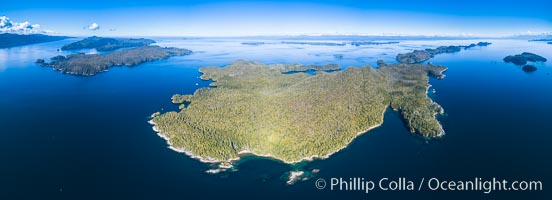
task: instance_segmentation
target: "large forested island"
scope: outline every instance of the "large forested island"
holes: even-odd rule
[[[340,69],[340,66],[336,64],[318,65],[312,65],[292,64],[271,64],[270,67],[279,71],[283,73],[296,72],[318,71],[335,71]]]
[[[159,135],[166,139],[171,148],[206,162],[221,163],[226,166],[245,153],[271,157],[287,163],[294,163],[315,158],[324,158],[345,147],[357,136],[382,124],[384,112],[389,107],[401,113],[405,123],[411,132],[427,137],[439,137],[445,133],[436,116],[444,110],[429,98],[427,94],[429,76],[441,79],[447,67],[421,64],[386,64],[380,60],[377,70],[369,66],[356,68],[352,67],[336,72],[319,72],[312,75],[305,73],[282,73],[291,69],[301,69],[301,67],[280,65],[266,65],[261,63],[240,60],[224,67],[208,67],[200,68],[202,80],[212,80],[211,87],[198,89],[193,95],[173,95],[173,103],[182,104],[180,112],[155,113],[151,121]],[[303,68],[305,70],[326,70],[325,66]]]
[[[407,53],[399,54],[395,57],[398,62],[408,64],[421,63],[428,60],[432,58],[436,55],[446,53],[453,53],[479,46],[482,47],[490,45],[492,43],[484,42],[480,42],[476,44],[471,44],[466,46],[462,45],[456,46],[441,46],[434,49],[429,48],[422,50],[415,50],[411,52]]]
[[[143,46],[135,48],[126,49],[107,54],[89,54],[79,53],[66,56],[59,55],[51,58],[49,64],[42,59],[38,59],[36,62],[42,66],[51,67],[56,70],[59,70],[63,73],[78,75],[91,75],[108,70],[109,67],[116,66],[134,66],[145,62],[163,59],[173,56],[184,55],[190,54],[192,52],[186,49],[161,47],[157,46]]]
[[[0,48],[7,48],[17,46],[33,44],[40,43],[55,41],[61,40],[69,38],[70,37],[60,36],[52,36],[40,34],[30,34],[26,35],[22,34],[2,33],[4,34],[0,34]]]
[[[539,55],[533,53],[527,52],[523,52],[523,53],[515,55],[511,55],[507,56],[503,59],[504,61],[505,62],[512,63],[516,65],[524,65],[528,63],[526,62],[545,62],[548,60],[547,59]]]
[[[64,45],[61,49],[64,50],[68,50],[91,49],[95,49],[99,51],[109,51],[118,49],[123,48],[130,48],[135,47],[146,46],[156,42],[150,39],[138,38],[137,39],[131,38],[108,38],[92,36],[79,41]]]

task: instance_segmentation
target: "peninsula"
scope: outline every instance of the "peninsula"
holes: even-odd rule
[[[63,40],[68,38],[70,37],[60,36],[52,36],[40,34],[34,34],[24,35],[20,34],[2,33],[4,34],[0,34],[0,48],[6,48],[25,45],[40,43],[56,41]]]
[[[42,59],[38,59],[36,63],[42,66],[51,67],[56,70],[59,70],[63,73],[78,75],[94,75],[100,72],[107,71],[109,67],[118,66],[134,66],[145,62],[159,60],[173,56],[186,55],[191,54],[191,50],[176,48],[165,48],[157,46],[143,46],[134,48],[122,50],[107,54],[87,54],[79,53],[66,56],[61,56],[61,55],[51,58],[49,64]]]
[[[421,63],[428,60],[432,58],[437,54],[450,53],[460,52],[463,48],[464,50],[479,46],[487,46],[491,44],[492,43],[484,42],[480,42],[476,44],[471,44],[467,46],[441,46],[435,49],[427,48],[429,49],[421,50],[415,50],[412,52],[401,54],[396,55],[396,59],[398,62],[408,64]]]
[[[277,159],[287,163],[295,163],[316,158],[325,158],[347,146],[355,137],[383,124],[384,111],[389,108],[400,112],[409,131],[425,137],[440,137],[445,133],[436,116],[444,110],[427,96],[428,82],[430,77],[443,78],[446,67],[422,64],[389,64],[379,61],[377,70],[369,66],[359,67],[350,67],[342,71],[330,72],[321,72],[311,75],[304,73],[282,73],[294,69],[307,69],[296,65],[266,65],[262,63],[238,60],[225,67],[206,67],[200,68],[202,80],[212,80],[211,87],[197,89],[194,94],[172,96],[172,102],[178,104],[186,103],[179,112],[154,113],[150,122],[158,135],[166,139],[171,148],[205,162],[221,163],[221,167],[227,167],[242,154],[253,154]]]
[[[107,38],[92,36],[79,41],[68,44],[62,46],[61,50],[68,50],[91,49],[95,49],[98,51],[107,51],[116,50],[122,48],[130,48],[135,47],[146,46],[156,42],[154,40],[141,38],[136,39],[130,38]]]

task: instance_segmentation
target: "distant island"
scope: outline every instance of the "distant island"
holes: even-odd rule
[[[243,42],[240,44],[245,45],[250,45],[255,46],[265,44],[265,42]]]
[[[95,49],[99,51],[109,51],[124,48],[130,48],[135,47],[146,46],[156,42],[154,40],[141,38],[137,39],[129,38],[107,38],[92,36],[79,41],[64,45],[60,50],[68,50],[91,49]]]
[[[547,42],[547,44],[552,44],[552,39],[548,38],[543,38],[545,39],[537,39],[527,40],[530,42]]]
[[[66,56],[56,56],[50,59],[49,63],[42,59],[37,59],[36,63],[42,66],[51,67],[64,73],[76,75],[94,75],[100,72],[107,71],[109,67],[116,66],[134,66],[144,62],[164,59],[172,56],[187,55],[191,53],[191,50],[176,48],[165,48],[157,46],[142,46],[137,48],[126,49],[107,54],[89,54],[79,53]]]
[[[449,53],[453,53],[472,48],[478,46],[487,46],[491,44],[492,43],[484,42],[480,42],[476,44],[471,44],[467,46],[441,46],[435,49],[430,49],[430,48],[423,50],[415,50],[412,52],[402,54],[398,54],[396,57],[397,62],[408,64],[421,63],[428,60],[438,54]]]
[[[366,41],[357,41],[349,43],[354,46],[371,45],[377,45],[392,44],[396,44],[400,43],[395,41],[383,42]]]
[[[309,45],[326,46],[344,46],[347,44],[343,42],[344,43],[327,42],[303,42],[285,41],[280,42],[283,44],[288,44],[305,45]]]
[[[287,163],[294,163],[315,158],[324,158],[346,147],[355,137],[383,124],[383,114],[389,107],[396,111],[400,112],[409,130],[425,137],[438,137],[443,135],[444,131],[436,116],[444,110],[427,96],[429,77],[443,78],[446,67],[422,64],[389,64],[379,61],[377,70],[369,66],[361,67],[350,67],[345,70],[328,73],[322,71],[313,75],[302,73],[293,73],[287,74],[283,72],[302,70],[339,69],[337,65],[314,66],[292,65],[282,64],[266,65],[262,63],[238,60],[225,67],[204,67],[199,70],[202,74],[201,79],[213,81],[210,88],[200,88],[192,95],[173,95],[172,102],[178,104],[186,103],[179,112],[154,113],[150,122],[158,135],[166,139],[171,149],[178,151],[205,162],[220,163],[221,168],[231,167],[233,161],[245,154],[252,154],[277,159]]]
[[[527,52],[523,52],[523,53],[516,55],[512,55],[506,56],[503,60],[508,63],[512,63],[516,65],[523,65],[527,64],[528,60],[530,62],[545,62],[548,60],[547,59],[543,57],[533,53]]]
[[[529,40],[529,42],[538,41],[536,42],[543,41],[552,41],[552,39],[531,39],[533,40]]]
[[[400,42],[392,41],[387,42],[367,41],[354,41],[349,43],[343,42],[339,43],[333,42],[328,42],[308,41],[282,41],[281,44],[285,44],[304,45],[325,46],[345,46],[349,44],[350,45],[354,46],[373,45],[395,44],[397,44]],[[240,44],[244,45],[248,45],[255,46],[269,44],[279,44],[277,43],[276,43],[254,42],[243,42]]]
[[[2,33],[4,34],[0,34],[0,48],[6,48],[25,45],[40,43],[56,41],[63,40],[71,37],[61,36],[52,36],[40,34],[34,34],[24,35],[20,34]]]

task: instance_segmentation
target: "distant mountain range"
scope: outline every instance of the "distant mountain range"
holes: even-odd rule
[[[61,36],[51,36],[40,34],[32,34],[26,35],[7,33],[2,33],[4,34],[0,34],[0,48],[6,48],[18,46],[25,45],[40,43],[55,41],[66,39],[71,37]]]

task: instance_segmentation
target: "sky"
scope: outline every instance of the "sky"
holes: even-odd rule
[[[526,34],[552,33],[552,15],[549,9],[552,5],[551,0],[497,1],[473,0],[452,1],[444,0],[377,0],[353,1],[349,0],[295,1],[225,1],[221,0],[185,1],[154,0],[156,1],[132,0],[57,1],[47,0],[34,1],[16,0],[6,0],[0,7],[0,16],[5,16],[9,21],[0,21],[0,31],[22,31],[26,33],[37,32],[59,35],[80,36],[98,35],[103,36],[211,36],[215,37],[238,36],[320,35],[392,35],[463,36],[499,37]]]

